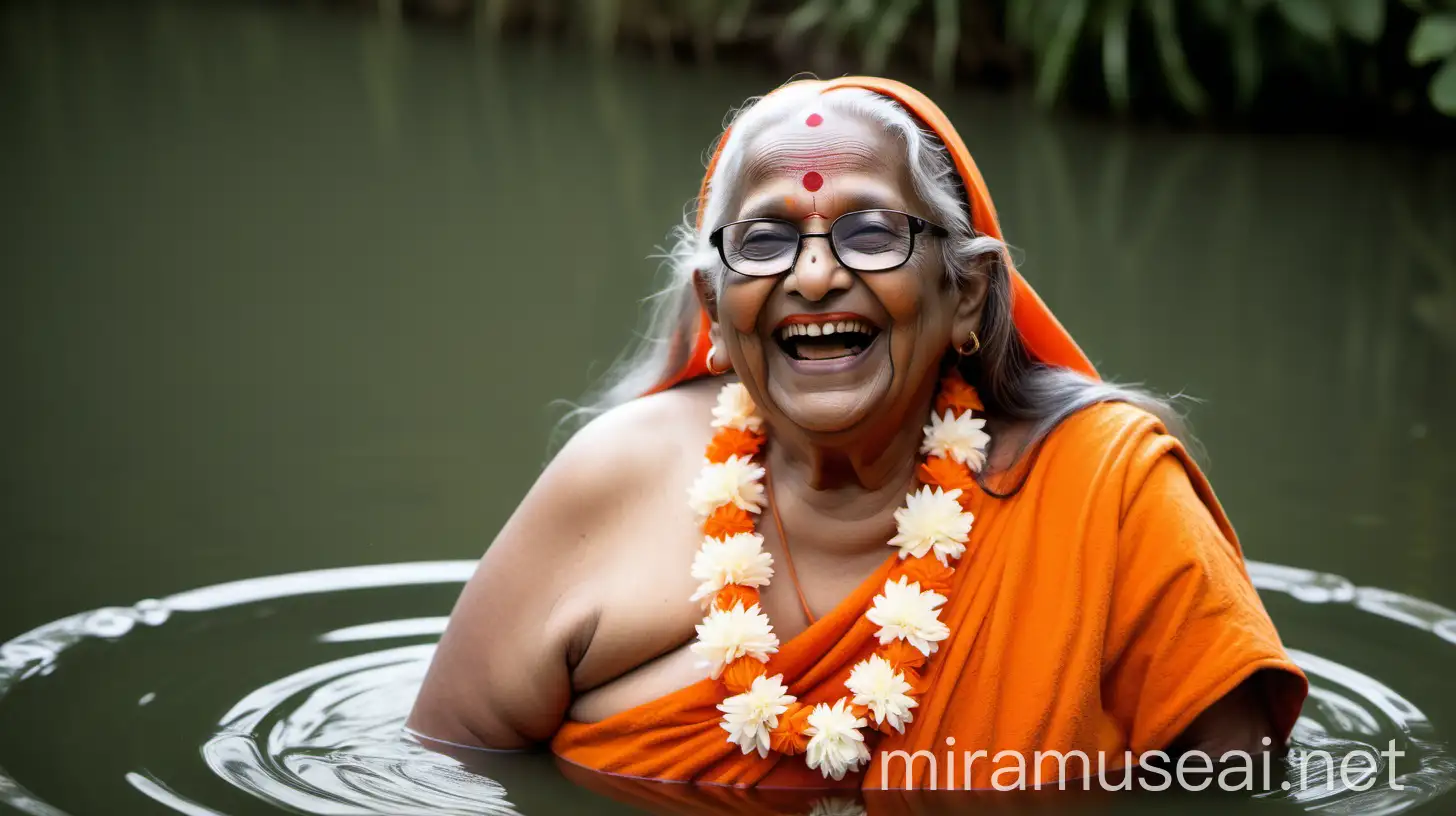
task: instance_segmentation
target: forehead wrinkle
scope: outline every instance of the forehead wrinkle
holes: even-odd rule
[[[781,174],[801,174],[811,170],[828,176],[838,173],[871,171],[884,172],[895,170],[885,160],[885,151],[872,140],[865,139],[860,134],[828,132],[815,129],[800,133],[780,133],[751,149],[743,168],[743,180],[750,184]]]
[[[831,178],[834,174],[869,170],[884,171],[889,169],[876,151],[856,139],[843,139],[810,145],[776,143],[757,152],[744,167],[744,179],[749,183],[759,182],[780,174],[798,175],[810,171],[815,171]]]

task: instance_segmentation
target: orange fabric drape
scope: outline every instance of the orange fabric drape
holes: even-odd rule
[[[953,631],[925,669],[925,692],[905,734],[869,736],[874,759],[866,771],[841,784],[879,788],[885,751],[931,751],[941,757],[938,789],[947,789],[945,752],[955,751],[954,787],[989,788],[996,764],[981,758],[965,777],[962,751],[1018,751],[1030,764],[1037,750],[1108,752],[1109,764],[1120,762],[1124,753],[1165,748],[1198,714],[1255,672],[1269,669],[1268,701],[1281,737],[1289,734],[1308,688],[1303,675],[1288,657],[1246,573],[1237,539],[1206,480],[1180,444],[1151,415],[1127,405],[1103,404],[1080,411],[1052,433],[1026,471],[1024,487],[1010,499],[993,499],[978,491],[971,509],[976,518],[968,551],[958,564],[942,617]],[[716,708],[724,693],[716,681],[705,680],[597,723],[566,722],[552,743],[559,758],[584,768],[632,777],[741,786],[820,787],[833,786],[797,756],[743,754],[725,739]],[[876,628],[863,614],[890,569],[889,561],[845,600],[798,636],[783,644],[768,666],[769,674],[783,673],[792,693],[808,703],[830,702],[845,694],[844,681],[853,665],[874,651]],[[929,766],[921,761],[910,775],[898,759],[888,766],[888,787],[930,787]],[[1043,770],[1044,782],[1059,778],[1054,762]]]
[[[1105,404],[1084,410],[1060,425],[1024,469],[1025,485],[1011,499],[992,499],[978,492],[971,507],[977,521],[941,616],[953,631],[926,669],[924,695],[905,734],[871,735],[874,763],[839,786],[879,788],[884,751],[932,751],[940,757],[943,789],[946,751],[955,751],[954,788],[987,788],[996,765],[981,758],[965,777],[961,751],[1016,751],[1030,763],[1037,750],[1109,752],[1109,760],[1167,746],[1204,709],[1257,671],[1270,670],[1265,688],[1278,731],[1287,737],[1308,689],[1304,676],[1288,658],[1245,570],[1237,539],[1205,478],[1181,446],[1150,415],[1125,405]],[[705,680],[597,723],[565,723],[551,745],[560,758],[583,772],[600,771],[602,780],[626,777],[739,786],[813,788],[834,787],[799,757],[743,755],[718,724],[723,691],[718,682]],[[863,614],[893,564],[889,560],[841,603],[781,648],[768,665],[769,674],[783,673],[792,693],[807,703],[830,702],[845,694],[844,681],[853,665],[874,651],[874,627]],[[989,192],[965,145],[938,107],[916,90],[888,79],[851,77],[815,83],[825,92],[861,87],[896,99],[942,139],[965,183],[976,230],[1000,238],[1001,233]],[[1095,368],[1033,289],[1013,268],[1013,320],[1033,359],[1096,376]],[[708,320],[704,313],[688,363],[655,390],[705,375]],[[921,761],[910,774],[897,759],[887,780],[889,787],[930,787],[927,764]],[[644,794],[669,811],[673,785]],[[718,157],[714,153],[699,193],[700,214]],[[1043,781],[1057,778],[1054,767],[1044,770]]]
[[[798,87],[805,83],[819,85],[823,94],[844,88],[861,88],[893,98],[913,114],[944,143],[963,181],[971,211],[973,227],[980,233],[1004,240],[993,203],[983,178],[966,145],[941,109],[924,94],[905,84],[884,78],[855,76],[825,81],[807,80],[791,83],[782,87]],[[1034,360],[1075,370],[1096,379],[1097,373],[1091,362],[1031,286],[1007,259],[1012,286],[1012,318],[1024,344]],[[656,387],[654,391],[664,390],[682,382],[707,375],[706,355],[710,345],[708,334],[709,319],[704,311],[690,355],[685,364]],[[724,133],[710,159],[697,198],[698,227],[710,192],[710,182],[723,147],[729,140],[731,130]]]

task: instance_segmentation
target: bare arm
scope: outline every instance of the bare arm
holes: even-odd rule
[[[643,468],[651,467],[650,446],[639,444],[630,405],[624,415],[605,415],[578,433],[555,458],[491,544],[457,602],[407,724],[416,733],[436,740],[495,749],[516,749],[548,740],[561,724],[572,698],[571,668],[588,646],[601,603],[599,581],[587,580],[594,562],[602,557],[623,514],[623,500]]]
[[[1199,715],[1175,742],[1174,749],[1178,751],[1199,751],[1217,760],[1224,754],[1231,751],[1242,751],[1254,757],[1267,752],[1282,757],[1285,745],[1274,743],[1278,738],[1271,720],[1263,691],[1264,678],[1257,672]]]

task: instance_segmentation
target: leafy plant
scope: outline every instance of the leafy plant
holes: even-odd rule
[[[1274,87],[1287,96],[1308,85],[1333,98],[1356,97],[1397,108],[1423,87],[1433,110],[1456,119],[1456,0],[475,0],[474,10],[480,30],[497,35],[513,27],[571,32],[604,51],[624,40],[644,41],[666,50],[674,43],[688,43],[700,59],[711,59],[719,46],[778,53],[784,62],[829,73],[853,70],[881,73],[906,56],[918,60],[941,85],[968,71],[1013,78],[1029,74],[1034,100],[1047,107],[1066,99],[1071,84],[1085,89],[1083,68],[1091,68],[1108,106],[1118,112],[1170,103],[1192,116],[1212,116],[1222,110],[1250,110]]]
[[[1428,93],[1431,104],[1444,115],[1456,117],[1456,12],[1436,12],[1423,17],[1414,32],[1409,43],[1408,58],[1412,65],[1422,66],[1434,63],[1440,63],[1428,86]]]
[[[928,13],[934,33],[931,61],[933,78],[944,85],[952,80],[960,39],[960,2],[956,0],[832,0],[806,0],[786,16],[780,39],[785,42],[812,39],[820,53],[830,54],[838,52],[844,40],[853,39],[860,44],[863,70],[873,73],[883,72],[896,48],[902,45],[909,24],[917,13]]]

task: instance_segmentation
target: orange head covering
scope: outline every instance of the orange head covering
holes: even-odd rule
[[[947,149],[962,180],[968,199],[973,227],[977,232],[1003,240],[995,209],[984,181],[968,149],[942,110],[924,94],[900,82],[876,77],[844,77],[826,81],[808,80],[784,85],[801,87],[804,81],[819,85],[821,94],[844,88],[860,88],[891,98],[904,107],[941,140]],[[1072,369],[1093,378],[1098,377],[1094,367],[1059,321],[1007,258],[1006,262],[1012,285],[1012,318],[1024,345],[1033,359],[1046,364]],[[703,311],[694,348],[683,368],[662,382],[654,391],[659,391],[707,374],[706,357],[711,344],[708,315]],[[709,185],[724,145],[728,142],[729,132],[724,132],[708,164],[696,203],[700,228],[709,193]]]

